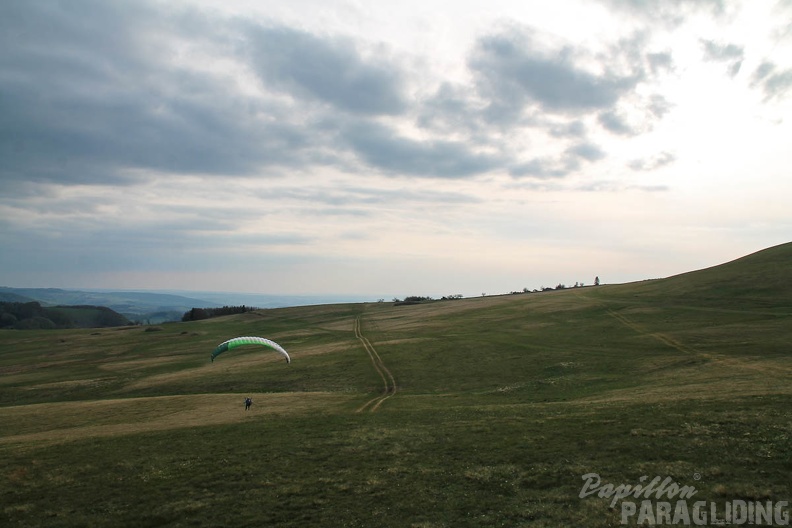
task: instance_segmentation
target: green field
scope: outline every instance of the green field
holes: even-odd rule
[[[621,506],[595,494],[580,498],[584,475],[596,472],[604,483],[634,485],[657,476],[697,490],[693,501],[769,503],[792,500],[792,244],[784,244],[721,266],[660,280],[399,306],[388,303],[329,305],[275,309],[195,322],[94,330],[1,331],[0,340],[0,526],[191,526],[507,527],[620,526]],[[238,335],[259,335],[275,340],[291,353],[290,366],[275,352],[255,347],[232,350],[211,363],[208,356],[219,342]],[[252,410],[244,411],[244,396],[254,399]]]

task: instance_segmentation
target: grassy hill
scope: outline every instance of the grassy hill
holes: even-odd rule
[[[627,294],[640,296],[644,300],[652,299],[656,302],[684,304],[691,303],[697,306],[754,311],[759,310],[776,311],[781,314],[792,312],[792,244],[784,244],[763,250],[728,263],[659,280],[627,285],[623,286]]]
[[[719,266],[665,279],[626,284],[396,306],[391,303],[318,305],[267,310],[203,321],[101,330],[0,332],[0,525],[39,526],[612,526],[621,524],[621,503],[595,495],[580,498],[585,474],[597,473],[604,483],[637,485],[642,476],[667,478],[697,490],[695,500],[713,502],[722,516],[725,501],[789,501],[792,464],[792,305],[792,244],[786,244]],[[262,335],[278,341],[293,357],[289,366],[277,354],[255,347],[233,350],[210,362],[208,356],[218,343],[236,335]],[[253,408],[245,412],[243,397],[252,396]]]
[[[165,321],[179,321],[184,313],[192,308],[199,307],[205,308],[222,306],[216,302],[164,293],[127,291],[123,292],[66,290],[57,288],[18,288],[0,287],[0,302],[23,302],[36,301],[45,306],[103,306],[118,312],[132,321],[139,321],[150,324],[155,324]]]
[[[131,321],[122,315],[109,308],[100,306],[59,306],[43,307],[38,302],[33,301],[29,302],[0,302],[0,329],[30,330],[35,329],[98,328],[131,325]]]

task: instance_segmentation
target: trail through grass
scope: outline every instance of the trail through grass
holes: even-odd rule
[[[381,357],[368,339],[362,334],[361,325],[361,318],[359,315],[355,320],[355,335],[365,349],[371,360],[373,366],[383,382],[383,389],[382,394],[370,400],[356,410],[356,412],[362,412],[368,410],[375,412],[384,401],[396,394],[397,388],[395,379],[390,371],[385,365]]]

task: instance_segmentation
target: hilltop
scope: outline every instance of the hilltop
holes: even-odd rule
[[[10,525],[110,526],[125,525],[219,526],[620,526],[621,504],[595,495],[580,497],[584,475],[596,473],[604,483],[636,485],[642,476],[666,478],[697,490],[695,500],[713,504],[722,519],[726,500],[779,503],[789,499],[788,476],[792,466],[792,383],[790,281],[791,243],[727,263],[665,279],[522,294],[417,303],[347,303],[277,308],[194,322],[106,330],[0,331],[0,471],[8,477],[0,487],[0,522]],[[275,340],[291,354],[291,365],[261,347],[234,349],[210,362],[209,355],[218,343],[236,335],[260,335]],[[244,411],[243,397],[253,397],[252,410]]]
[[[727,263],[658,280],[630,284],[623,287],[625,292],[647,299],[653,298],[664,303],[680,303],[691,302],[701,306],[750,310],[768,309],[789,312],[792,308],[792,242],[762,250]]]

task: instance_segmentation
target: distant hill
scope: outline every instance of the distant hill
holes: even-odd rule
[[[335,295],[326,295],[300,296],[226,292],[187,292],[183,295],[174,291],[151,292],[127,291],[75,290],[52,288],[22,288],[0,287],[0,302],[25,302],[36,301],[46,306],[65,305],[82,305],[105,306],[122,314],[130,320],[150,324],[157,324],[168,321],[180,321],[185,313],[194,308],[217,308],[225,306],[246,306],[260,308],[273,308],[308,305],[331,304],[341,302],[363,302],[377,300],[375,296]]]
[[[45,307],[35,301],[27,302],[0,302],[0,328],[8,328],[20,330],[48,329],[91,328],[126,326],[132,324],[127,318],[109,308],[100,306],[61,306]]]
[[[137,311],[144,309],[157,309],[191,307],[197,304],[214,304],[210,301],[172,294],[129,291],[93,291],[73,290],[54,288],[18,288],[0,287],[0,300],[7,301],[6,296],[20,296],[46,304],[53,305],[63,304],[76,305],[102,305],[121,311],[125,308],[131,308]]]
[[[0,302],[17,302],[19,303],[32,302],[36,299],[29,297],[16,293],[12,293],[9,288],[0,288]]]
[[[0,287],[0,301],[9,302],[25,302],[36,301],[45,306],[103,306],[121,314],[129,320],[153,324],[157,324],[166,321],[179,321],[185,312],[195,307],[217,307],[222,305],[212,301],[164,293],[65,290],[54,288],[18,288]]]

